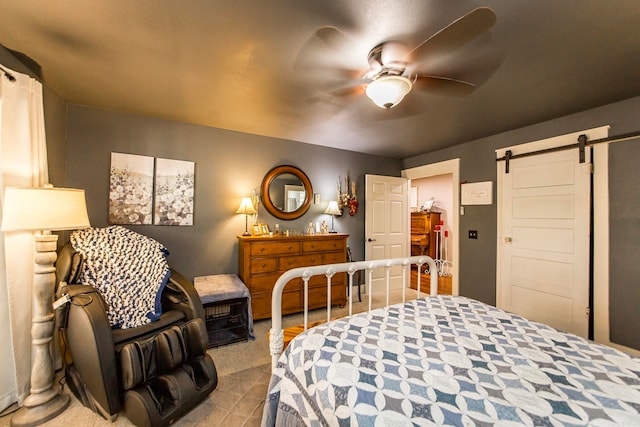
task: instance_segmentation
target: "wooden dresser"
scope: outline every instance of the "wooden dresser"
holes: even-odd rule
[[[250,291],[253,317],[257,319],[271,318],[271,298],[273,286],[278,278],[283,272],[296,267],[347,262],[346,248],[348,234],[323,234],[311,236],[293,236],[289,237],[279,236],[268,237],[238,236],[238,274]],[[282,301],[282,309],[283,315],[303,311],[303,279],[294,279],[285,286]],[[326,307],[326,276],[313,276],[309,282],[309,308]],[[336,305],[346,304],[346,273],[339,273],[332,277],[332,303]]]
[[[440,224],[440,212],[411,212],[411,255],[427,255],[434,259],[437,259],[436,248],[436,239],[435,226]]]

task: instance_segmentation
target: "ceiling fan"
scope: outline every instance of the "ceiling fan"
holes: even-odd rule
[[[340,70],[359,77],[349,81],[347,85],[330,92],[338,96],[350,94],[355,90],[365,89],[366,95],[378,106],[385,109],[395,108],[412,89],[428,91],[450,96],[467,96],[476,89],[476,84],[442,75],[433,75],[420,67],[431,58],[450,53],[463,46],[490,29],[496,23],[496,14],[488,7],[479,7],[459,18],[437,32],[412,49],[405,42],[392,40],[383,42],[372,48],[368,54],[369,70]],[[315,36],[328,46],[336,50],[344,44],[348,37],[335,27],[324,27],[315,32]]]

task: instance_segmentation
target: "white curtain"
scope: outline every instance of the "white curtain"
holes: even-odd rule
[[[3,349],[0,353],[0,411],[15,402],[20,403],[28,396],[31,367],[31,337],[32,297],[31,289],[33,273],[33,233],[18,233],[14,232],[5,234],[0,232],[0,339]],[[0,215],[2,208],[2,200],[5,188],[11,186],[27,187],[32,186],[41,186],[48,182],[48,175],[43,108],[42,84],[26,75],[12,71],[2,66],[16,78],[13,82],[5,77],[4,72],[0,71],[0,185],[2,191],[0,198]]]

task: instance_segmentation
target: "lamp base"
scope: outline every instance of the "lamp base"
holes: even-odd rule
[[[65,410],[69,405],[70,400],[68,395],[63,395],[53,386],[54,374],[50,351],[50,346],[53,339],[54,323],[54,314],[52,304],[52,298],[56,279],[54,266],[57,256],[56,251],[58,235],[43,233],[34,236],[35,242],[33,287],[32,326],[31,330],[32,344],[32,367],[30,379],[30,393],[23,402],[23,406],[11,419],[10,426],[35,426],[43,423],[55,417]]]
[[[31,407],[27,407],[26,405],[13,415],[10,421],[10,425],[13,427],[27,427],[36,426],[56,417],[68,407],[70,402],[69,396],[65,394],[57,394],[54,398],[43,404]]]
[[[337,231],[333,230],[329,231],[329,234],[337,234]]]
[[[249,215],[245,214],[245,233],[244,231],[242,235],[245,236],[251,236],[251,234],[252,233],[248,232],[248,216]]]

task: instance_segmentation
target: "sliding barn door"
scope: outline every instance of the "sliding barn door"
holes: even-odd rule
[[[503,162],[498,169],[501,181],[501,213],[502,223],[498,225],[500,258],[497,303],[500,308],[584,337],[588,336],[589,304],[590,226],[590,158],[588,149],[586,163],[579,163],[578,149],[572,149],[510,160],[510,173],[505,173]]]

